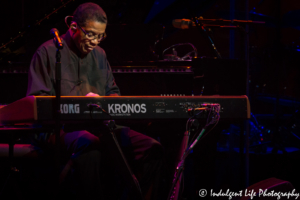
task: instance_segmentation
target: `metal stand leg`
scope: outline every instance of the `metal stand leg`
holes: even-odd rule
[[[178,156],[177,163],[180,163],[186,149],[187,149],[189,140],[190,132],[188,131],[187,130],[184,134],[180,148],[180,150]],[[182,166],[182,170],[179,171],[180,166],[177,166],[176,170],[178,174],[179,172],[180,174],[180,175],[178,179],[174,188],[172,198],[175,200],[177,200],[179,195],[180,190],[180,186],[182,178],[182,171],[184,166]],[[176,174],[175,177],[173,178],[176,178]],[[183,162],[182,164],[184,164]]]
[[[109,151],[113,160],[120,171],[120,173],[122,177],[128,185],[127,186],[132,194],[134,199],[138,200],[139,199],[143,200],[141,189],[139,185],[139,183],[137,179],[131,170],[123,153],[120,147],[114,132],[115,126],[116,128],[114,120],[110,120],[107,124],[110,132],[110,137],[108,137],[108,141],[107,141],[110,148]]]
[[[178,164],[175,171],[173,182],[169,195],[168,199],[173,200],[178,200],[178,198],[179,196],[182,177],[182,173],[184,169],[184,165],[185,159],[190,152],[190,151],[198,141],[199,137],[198,137],[189,148],[188,143],[189,143],[190,131],[191,129],[196,127],[196,129],[198,128],[199,124],[198,120],[194,119],[193,119],[189,121],[189,128],[184,134],[181,145],[180,150],[178,156],[178,160],[177,162]],[[202,130],[200,134],[202,137],[202,133],[205,131],[202,132]]]

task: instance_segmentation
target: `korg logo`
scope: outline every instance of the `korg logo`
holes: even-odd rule
[[[108,104],[108,113],[140,113],[145,113],[147,112],[146,108],[146,104]]]
[[[80,108],[79,104],[61,104],[60,106],[61,114],[70,114],[74,113],[79,114],[80,112]]]

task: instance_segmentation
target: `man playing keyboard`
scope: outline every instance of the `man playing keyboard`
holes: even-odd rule
[[[72,21],[67,32],[61,36],[64,46],[61,52],[61,96],[116,96],[120,95],[119,89],[115,82],[110,65],[107,60],[104,50],[97,45],[106,37],[107,16],[101,7],[93,3],[83,3],[75,11],[72,17]],[[101,199],[102,195],[101,186],[105,184],[101,179],[100,165],[102,164],[101,159],[101,148],[102,142],[98,135],[93,134],[85,130],[78,130],[70,126],[65,126],[61,131],[60,139],[62,148],[62,153],[68,158],[67,165],[73,170],[77,185],[75,189],[79,198],[90,199]],[[158,185],[154,183],[158,178],[162,161],[162,147],[160,143],[149,137],[125,127],[118,127],[116,133],[124,141],[120,141],[120,145],[126,149],[130,149],[133,156],[134,171],[138,179],[144,196],[148,193],[152,185]],[[37,50],[34,55],[31,62],[28,78],[28,85],[27,96],[31,95],[48,96],[55,96],[55,76],[56,48],[54,40],[50,40],[41,45]],[[47,142],[55,141],[52,135],[46,138]],[[154,188],[152,193],[156,193]],[[152,195],[152,199],[157,198]]]

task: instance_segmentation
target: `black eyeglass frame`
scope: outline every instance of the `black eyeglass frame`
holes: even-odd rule
[[[77,25],[82,31],[85,35],[87,39],[92,40],[93,40],[97,39],[98,43],[99,43],[104,40],[107,36],[105,32],[102,34],[101,33],[102,37],[100,39],[95,36],[94,37],[93,39],[89,38],[88,34],[82,27],[77,24]]]

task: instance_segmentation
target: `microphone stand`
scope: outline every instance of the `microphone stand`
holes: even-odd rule
[[[55,100],[55,138],[56,152],[57,156],[59,155],[59,151],[60,125],[60,106],[61,98],[60,100],[61,92],[61,57],[60,48],[57,48],[56,55],[55,75],[55,81],[56,79],[55,88],[56,95]]]
[[[192,22],[193,20],[197,27],[198,27],[203,31],[208,38],[211,44],[213,49],[217,56],[217,58],[222,59],[222,57],[218,50],[217,49],[214,42],[212,38],[209,34],[204,25],[201,21],[202,20],[198,20],[197,18],[192,18]]]
[[[61,115],[60,117],[61,110],[60,112],[61,94],[61,54],[60,50],[64,48],[63,47],[62,44],[57,44],[59,43],[55,42],[57,47],[56,54],[55,74],[55,91],[56,95],[55,100],[55,115],[54,113],[55,121],[55,169],[58,176],[58,178],[57,180],[59,181],[60,159],[60,131],[61,127],[60,125],[60,121]],[[58,195],[59,187],[59,183],[58,181],[57,188],[57,193]]]
[[[199,27],[205,34],[208,38],[211,43],[214,50],[218,58],[222,58],[216,47],[212,38],[209,34],[205,27],[208,26],[217,26],[223,28],[238,28],[241,26],[223,26],[216,24],[207,24],[208,23],[223,23],[221,24],[229,23],[234,24],[239,23],[243,23],[247,24],[252,23],[261,24],[265,24],[265,22],[261,21],[243,20],[238,20],[232,19],[234,20],[216,19],[203,19],[202,17],[196,18],[198,17],[192,17],[191,21],[192,20],[196,26],[197,27]],[[204,24],[205,23],[206,21],[206,24]]]

